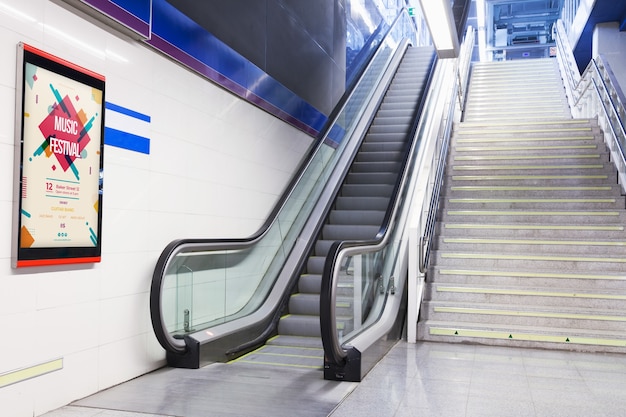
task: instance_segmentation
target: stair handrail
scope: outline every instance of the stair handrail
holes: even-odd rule
[[[561,73],[565,75],[565,87],[573,117],[588,118],[597,118],[598,124],[604,133],[604,140],[610,150],[612,159],[618,171],[618,181],[624,194],[626,191],[626,132],[625,128],[626,118],[625,97],[606,58],[601,55],[591,59],[582,75],[578,74],[572,49],[567,39],[563,23],[560,19],[557,23],[557,56]]]
[[[420,216],[420,230],[423,230],[418,247],[418,266],[420,274],[425,274],[429,262],[431,245],[436,223],[436,218],[438,210],[440,192],[442,187],[452,128],[454,120],[455,106],[450,105],[442,120],[438,141],[440,148],[436,155],[437,160],[433,162],[436,166],[435,175],[432,185],[432,195],[428,201],[428,208],[424,205],[421,212],[427,214],[423,229],[421,223],[424,219]],[[475,29],[469,25],[466,32],[465,39],[461,47],[455,71],[456,83],[452,88],[457,92],[458,110],[463,114],[469,80],[469,76],[475,36]]]
[[[316,172],[322,170],[318,162],[313,163],[315,155],[322,155],[321,159],[327,164],[331,158],[323,154],[324,150],[328,148],[328,141],[332,142],[331,136],[337,128],[345,132],[349,127],[343,125],[346,109],[351,105],[350,101],[361,84],[365,83],[365,77],[361,76],[346,96],[340,102],[336,110],[331,115],[320,138],[309,155],[306,163],[294,178],[268,218],[258,231],[247,238],[178,239],[171,242],[164,248],[157,261],[152,277],[150,295],[150,310],[152,326],[157,339],[166,352],[177,354],[183,354],[188,350],[184,338],[175,337],[169,333],[166,327],[161,300],[164,279],[169,265],[178,254],[190,252],[194,253],[239,250],[253,247],[266,236],[271,228],[278,220],[289,200],[294,194],[298,184],[307,181],[306,175],[309,168]],[[390,26],[384,38],[380,43],[370,62],[374,62],[383,52],[388,53],[389,43],[395,40],[394,30],[398,32],[398,27],[402,26],[408,12],[404,8]],[[392,58],[384,58],[389,62]],[[356,119],[363,117],[356,115]],[[395,44],[398,47],[397,40]]]

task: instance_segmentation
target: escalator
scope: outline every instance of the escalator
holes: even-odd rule
[[[299,278],[296,290],[289,298],[287,313],[280,318],[277,333],[265,346],[238,360],[247,363],[280,364],[287,362],[291,365],[322,367],[322,346],[320,330],[320,293],[323,270],[329,250],[335,241],[352,240],[374,240],[380,232],[397,185],[399,174],[405,165],[407,153],[411,143],[416,125],[416,118],[434,60],[434,51],[432,47],[409,47],[405,54],[338,193]],[[348,333],[354,329],[354,283],[345,283],[337,304],[343,313],[339,324],[341,332]],[[377,289],[376,276],[379,272],[374,271],[374,278],[362,295],[361,315],[367,312]]]
[[[436,58],[432,47],[410,47],[406,37],[395,32],[401,25],[394,24],[390,30],[394,38],[383,41],[368,67],[321,142],[325,144],[315,151],[269,226],[250,238],[213,240],[185,239],[172,242],[163,252],[154,270],[150,301],[152,324],[157,338],[166,351],[168,364],[175,367],[197,368],[209,363],[235,361],[264,366],[273,365],[321,368],[326,356],[326,343],[319,339],[331,321],[323,311],[333,309],[332,326],[342,337],[357,333],[380,315],[381,307],[394,287],[393,280],[384,269],[387,256],[384,250],[369,257],[355,257],[344,263],[343,276],[330,297],[325,290],[329,259],[335,257],[338,241],[379,242],[394,225],[395,211],[405,194],[407,173],[414,162],[418,138],[418,121]],[[344,379],[344,373],[334,368],[330,379]],[[358,376],[348,376],[345,380],[359,380],[363,372],[358,371]]]

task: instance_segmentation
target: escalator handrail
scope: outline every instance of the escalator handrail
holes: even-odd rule
[[[242,238],[177,239],[169,243],[160,254],[154,269],[151,282],[150,301],[150,309],[152,326],[158,341],[165,350],[177,354],[182,354],[186,352],[187,348],[183,339],[178,339],[171,336],[166,328],[161,305],[161,295],[164,277],[170,260],[183,251],[195,252],[245,249],[253,246],[265,236],[276,221],[309,167],[314,156],[321,151],[331,130],[336,124],[345,107],[361,82],[366,71],[369,66],[381,52],[381,46],[385,45],[385,40],[395,28],[400,21],[403,15],[408,13],[405,7],[398,14],[385,33],[384,37],[360,73],[348,87],[346,91],[329,117],[320,134],[316,144],[309,153],[306,159],[306,163],[302,164],[297,173],[292,179],[265,222],[255,233],[248,237]]]
[[[368,247],[369,251],[374,252],[385,246],[389,240],[391,227],[400,207],[400,193],[407,181],[410,170],[410,162],[419,141],[415,137],[418,124],[424,109],[424,104],[433,76],[437,60],[434,51],[429,73],[422,91],[422,96],[418,104],[414,122],[408,134],[414,138],[402,161],[402,168],[397,180],[390,198],[393,203],[388,207],[381,226],[375,238],[371,240],[355,240],[335,241],[331,246],[325,262],[322,278],[320,298],[320,321],[322,340],[326,360],[331,363],[340,364],[346,358],[347,354],[341,347],[338,338],[335,325],[335,314],[336,286],[333,279],[335,269],[342,253],[351,248],[360,248],[361,253],[365,252],[363,248]]]

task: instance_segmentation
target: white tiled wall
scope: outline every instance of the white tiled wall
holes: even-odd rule
[[[149,285],[156,260],[164,246],[173,239],[187,237],[241,237],[250,235],[260,226],[311,143],[312,138],[215,86],[137,42],[55,0],[0,0],[0,234],[0,374],[61,357],[64,369],[0,389],[0,416],[35,416],[164,365],[164,353],[153,336],[149,315]],[[150,116],[151,155],[105,146],[102,259],[100,264],[15,270],[10,267],[13,181],[16,45],[22,41],[107,76],[106,100]]]

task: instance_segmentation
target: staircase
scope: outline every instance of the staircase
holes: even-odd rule
[[[320,299],[321,279],[327,254],[334,241],[341,240],[373,240],[380,229],[394,189],[412,135],[409,135],[433,63],[434,51],[432,47],[409,47],[406,52],[345,179],[306,264],[305,270],[299,278],[296,292],[290,296],[287,313],[279,321],[278,334],[260,348],[236,360],[244,363],[323,369],[323,354],[320,325]],[[352,314],[354,297],[352,283],[345,283],[340,289],[337,299],[339,330],[350,331],[354,326]]]
[[[422,340],[585,351],[626,352],[626,219],[625,200],[617,184],[617,173],[610,160],[601,133],[594,120],[574,120],[570,118],[556,62],[550,59],[475,64],[473,68],[464,121],[455,126],[441,200],[437,236],[427,275],[427,286],[418,324],[418,338]]]

